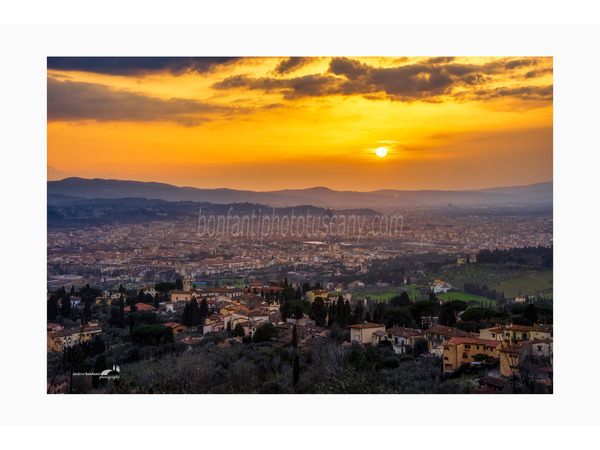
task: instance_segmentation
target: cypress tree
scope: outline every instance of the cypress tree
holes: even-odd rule
[[[58,315],[59,313],[58,304],[56,296],[53,293],[47,303],[47,319],[50,321],[54,321]]]
[[[207,316],[208,318],[208,308],[207,301],[206,299],[202,299],[199,306],[199,316],[202,322]]]
[[[292,346],[293,348],[297,348],[298,344],[298,338],[296,326],[294,323],[292,330]]]
[[[71,303],[69,298],[64,296],[61,300],[60,313],[61,316],[65,318],[69,318],[71,315]]]
[[[293,368],[293,387],[294,385],[294,388],[299,380],[299,371],[300,373],[299,366],[299,359],[298,355],[294,355]]]

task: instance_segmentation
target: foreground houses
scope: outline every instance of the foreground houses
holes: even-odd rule
[[[443,369],[446,374],[454,371],[463,364],[470,364],[474,362],[478,362],[477,359],[495,358],[499,358],[499,350],[502,343],[496,340],[491,340],[467,337],[453,337],[443,344]],[[476,355],[479,355],[476,359]]]
[[[386,330],[386,338],[391,342],[393,350],[397,354],[405,354],[407,347],[414,348],[417,340],[426,338],[423,330],[410,328],[398,327],[392,327]]]
[[[537,380],[549,380],[552,378],[553,366],[553,346],[552,339],[540,340],[537,339],[529,342],[521,342],[517,344],[504,346],[500,351],[500,374],[505,377],[512,378],[525,377]]]
[[[448,342],[451,338],[456,337],[468,337],[470,334],[467,332],[459,329],[455,327],[441,326],[433,326],[425,330],[425,335],[429,343],[429,347],[430,351],[440,354],[442,349],[441,346],[444,342]]]
[[[382,324],[370,323],[366,322],[368,323],[357,324],[349,326],[350,332],[350,341],[365,344],[370,344],[375,342],[374,333],[379,332],[383,333],[385,336],[385,326]]]
[[[53,327],[52,331],[47,331],[47,352],[60,352],[67,348],[83,342],[87,342],[95,336],[101,334],[102,330],[97,321],[90,321],[86,326],[67,329]]]

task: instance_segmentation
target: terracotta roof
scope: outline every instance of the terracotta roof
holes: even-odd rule
[[[463,344],[480,345],[490,347],[496,347],[502,344],[497,340],[490,340],[482,339],[467,337],[453,337],[443,345],[447,347]]]
[[[513,324],[512,326],[506,328],[509,329],[511,331],[530,331],[534,330],[534,327],[530,326],[516,325]]]
[[[361,329],[370,328],[375,328],[384,327],[384,325],[383,324],[369,323],[365,323],[361,324],[357,324],[348,326],[351,328],[357,328]]]
[[[438,334],[446,336],[450,336],[465,337],[469,335],[467,332],[454,327],[440,326],[434,326],[424,331],[429,333]]]
[[[424,331],[419,329],[408,328],[402,327],[392,327],[385,331],[388,331],[386,332],[395,336],[406,337],[417,336],[419,335],[424,336]]]

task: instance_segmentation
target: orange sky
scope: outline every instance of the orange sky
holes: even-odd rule
[[[528,184],[552,180],[552,58],[502,58],[338,58],[48,58],[48,176],[51,181],[71,176],[156,181],[182,186],[263,190],[324,186],[340,190],[413,189],[466,189]],[[386,147],[388,155],[381,159],[374,154],[377,147]]]

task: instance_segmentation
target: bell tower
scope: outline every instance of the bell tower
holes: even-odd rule
[[[190,279],[187,277],[186,276],[183,280],[183,290],[186,291],[190,291]]]

